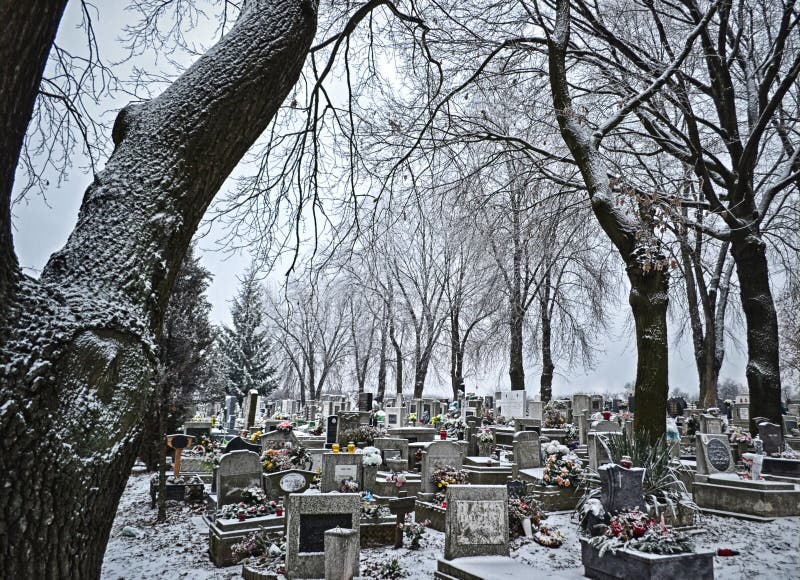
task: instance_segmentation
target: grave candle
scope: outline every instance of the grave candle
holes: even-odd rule
[[[440,436],[440,440],[446,440],[447,438],[447,431],[446,429],[442,429],[439,434]]]
[[[340,448],[339,444],[335,443],[333,444],[332,445],[332,452],[337,454],[340,452]]]
[[[347,446],[347,449],[348,453],[355,453],[356,447],[354,443],[355,442],[349,442]]]

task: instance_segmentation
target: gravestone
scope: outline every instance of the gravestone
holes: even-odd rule
[[[541,401],[527,401],[527,414],[529,418],[538,420],[540,425],[542,420],[544,403]]]
[[[261,453],[262,449],[261,444],[250,443],[238,436],[236,436],[227,443],[223,451],[225,453],[229,453],[235,451],[250,451],[256,453]]]
[[[438,467],[443,467],[450,466],[460,470],[463,463],[463,455],[461,446],[454,442],[448,441],[432,441],[423,453],[421,471],[421,489],[422,493],[434,493],[437,491],[435,485],[431,479],[434,470]]]
[[[225,422],[224,427],[229,430],[235,429],[236,413],[236,408],[237,402],[235,396],[227,395],[225,401]]]
[[[589,465],[590,470],[595,471],[602,465],[610,462],[611,460],[601,438],[605,437],[604,433],[589,432],[587,442]]]
[[[408,412],[406,407],[398,406],[387,406],[385,410],[386,414],[386,428],[403,428],[407,423],[407,416]]]
[[[523,469],[537,468],[541,466],[541,454],[539,437],[538,433],[531,431],[521,431],[514,435],[512,444],[513,450],[514,462],[518,470]]]
[[[526,395],[525,391],[502,391],[496,393],[496,399],[495,403],[498,415],[508,418],[522,417],[526,416]]]
[[[372,412],[373,402],[373,397],[372,393],[366,392],[358,394],[358,411]]]
[[[783,444],[783,435],[781,427],[775,423],[767,422],[758,423],[759,436],[763,442],[764,453],[769,454],[782,452],[784,447]]]
[[[360,530],[361,508],[361,497],[356,494],[289,494],[286,503],[286,574],[289,579],[312,578],[322,578],[325,574],[325,531],[339,527],[346,529]]]
[[[697,475],[706,475],[718,473],[730,473],[734,472],[734,465],[731,454],[728,439],[725,435],[705,434],[699,433],[695,435],[696,441],[696,454],[697,464],[696,471]]]
[[[276,429],[261,436],[261,445],[262,451],[273,449],[281,450],[282,449],[288,449],[290,450],[299,446],[298,440],[294,433],[291,431],[287,433]]]
[[[607,513],[614,514],[623,510],[630,510],[636,508],[645,509],[645,505],[643,493],[643,480],[646,469],[640,468],[632,468],[628,469],[616,464],[608,464],[598,467],[601,483],[601,493],[600,500]]]
[[[380,450],[385,466],[387,459],[403,459],[408,460],[409,451],[408,450],[408,440],[402,438],[384,437],[379,437],[374,439],[373,446]]]
[[[258,391],[252,388],[245,399],[245,429],[248,429],[255,424],[256,415],[258,403]]]
[[[362,474],[363,454],[359,453],[324,453],[322,456],[322,466],[320,488],[323,493],[340,490],[344,480],[351,480],[358,483],[359,489],[363,488],[363,479]]]
[[[792,430],[798,429],[798,416],[784,415],[782,417],[782,422],[785,436],[792,436]]]
[[[241,492],[250,487],[262,488],[262,465],[260,461],[260,457],[257,453],[241,450],[243,451],[235,451],[222,455],[216,473],[217,506],[218,510],[225,505],[241,501]]]
[[[523,498],[526,494],[527,485],[524,481],[516,480],[509,480],[506,484],[507,489],[508,497],[513,498]]]
[[[722,419],[708,414],[702,414],[700,417],[700,432],[710,434],[722,434],[723,424]]]
[[[595,424],[591,425],[590,429],[590,433],[594,432],[597,433],[620,433],[621,431],[620,425],[616,421],[604,420],[598,420]]]
[[[292,469],[279,472],[270,473],[264,475],[265,489],[267,494],[270,499],[277,499],[292,493],[303,493],[313,484],[316,474],[312,471],[308,471],[296,469]]]
[[[591,410],[591,396],[587,394],[576,394],[572,396],[572,407],[573,415],[582,414],[584,410]]]
[[[445,546],[444,559],[449,560],[462,557],[500,555],[509,556],[508,497],[506,486],[462,485],[449,485],[446,493],[447,509],[445,515]]]
[[[361,413],[356,411],[357,412],[338,412],[338,420],[337,437],[339,445],[347,445],[349,441],[344,439],[348,437],[347,432],[353,429],[357,429],[361,424]]]
[[[326,442],[325,440],[326,448],[333,444],[337,442],[337,433],[339,420],[337,415],[332,415],[327,417]]]

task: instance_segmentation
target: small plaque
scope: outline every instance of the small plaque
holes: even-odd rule
[[[334,468],[334,478],[336,482],[340,482],[344,480],[357,480],[358,470],[358,465],[336,465]]]
[[[279,481],[279,486],[281,490],[287,493],[293,493],[302,490],[306,485],[306,480],[304,476],[298,473],[291,473],[283,476]]]
[[[706,452],[710,463],[716,470],[724,472],[729,469],[731,463],[730,452],[724,443],[718,439],[712,439],[708,441]]]
[[[742,420],[748,420],[749,422],[749,408],[747,407],[740,407],[739,410],[739,419]]]

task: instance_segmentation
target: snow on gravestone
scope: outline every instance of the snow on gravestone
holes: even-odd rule
[[[513,438],[513,451],[514,461],[518,469],[521,470],[540,467],[541,463],[539,434],[533,431],[522,431],[515,434]]]
[[[461,557],[498,555],[509,556],[508,497],[506,486],[472,485],[449,485],[447,491],[447,508],[445,518],[445,559],[450,560]]]
[[[257,453],[242,450],[225,454],[221,457],[217,471],[217,508],[240,501],[242,491],[250,487],[257,487],[261,488],[262,468],[260,457]]]
[[[299,446],[298,440],[294,433],[290,431],[288,433],[277,429],[261,435],[261,441],[262,451],[288,449],[290,450]]]
[[[463,456],[462,447],[453,441],[432,441],[427,447],[423,454],[421,470],[421,489],[422,493],[435,493],[437,490],[432,480],[432,476],[435,469],[449,466],[460,470],[463,463]]]
[[[706,434],[698,433],[696,436],[697,475],[708,475],[718,473],[730,473],[734,471],[734,463],[733,463],[727,436],[723,435]]]

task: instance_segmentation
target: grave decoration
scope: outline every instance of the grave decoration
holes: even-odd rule
[[[551,404],[549,404],[544,407],[543,420],[542,425],[546,428],[561,428],[566,424],[566,420],[561,411]]]
[[[527,495],[517,497],[508,496],[508,504],[509,534],[511,538],[522,537],[531,537],[534,529],[539,530],[541,521],[547,517],[541,507],[541,503],[535,500],[533,496]]]
[[[237,519],[241,521],[252,518],[273,515],[282,515],[277,512],[282,510],[282,506],[274,501],[268,500],[265,493],[261,488],[255,487],[251,487],[241,491],[241,501],[237,503],[224,505],[217,511],[216,516],[219,519]]]
[[[737,426],[732,426],[728,434],[729,440],[731,444],[731,449],[734,456],[734,460],[738,461],[747,450],[748,446],[752,443],[752,437],[747,429]]]
[[[463,438],[466,427],[466,423],[459,417],[449,417],[443,421],[443,426],[447,431],[448,438],[459,439]]]
[[[632,509],[611,517],[610,522],[604,533],[591,539],[588,543],[598,551],[601,558],[609,551],[613,554],[622,549],[631,549],[653,554],[667,555],[672,554],[689,553],[694,550],[694,544],[688,535],[674,531],[664,523],[663,516],[661,522],[636,509]]]
[[[365,446],[365,445],[372,446],[374,443],[375,438],[383,436],[382,435],[381,431],[376,427],[369,425],[359,425],[354,427],[343,429],[338,435],[339,444],[347,444],[351,442]]]
[[[434,498],[437,503],[443,504],[443,507],[446,507],[445,496],[448,487],[453,484],[460,485],[468,483],[468,473],[464,470],[449,465],[442,467],[436,467],[431,476],[431,480],[436,490]]]
[[[307,470],[311,464],[311,456],[307,449],[301,446],[297,446],[290,449],[267,449],[261,456],[264,473],[273,473],[293,469]]]
[[[495,433],[490,429],[485,427],[478,430],[476,437],[478,443],[479,455],[484,457],[491,454],[492,447],[495,441]]]
[[[262,528],[247,535],[239,542],[232,544],[231,551],[233,560],[243,564],[242,576],[246,579],[253,578],[262,578],[266,575],[274,575],[283,574],[285,570],[285,563],[286,546],[285,537],[282,531],[268,530]]]
[[[415,550],[421,548],[421,540],[425,535],[430,522],[428,519],[421,522],[417,522],[413,521],[410,514],[407,514],[403,523],[397,526],[402,530],[403,534],[409,541],[408,549]]]
[[[542,486],[574,487],[579,483],[584,471],[582,461],[565,446],[551,441],[545,448],[546,459],[544,466],[544,470],[541,481]]]

